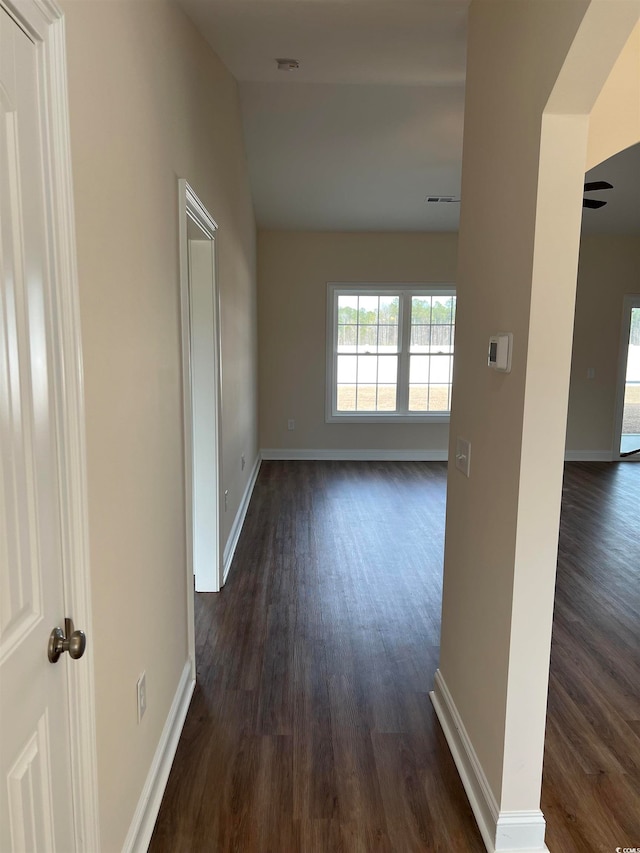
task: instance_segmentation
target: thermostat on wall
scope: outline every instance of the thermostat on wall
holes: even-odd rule
[[[488,366],[500,372],[510,372],[511,368],[511,363],[513,336],[512,333],[498,333],[490,337],[488,356]]]

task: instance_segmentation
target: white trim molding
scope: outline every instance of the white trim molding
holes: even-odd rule
[[[183,402],[183,423],[185,471],[184,485],[185,509],[185,536],[187,603],[188,648],[192,669],[192,678],[196,677],[195,640],[194,592],[195,497],[194,493],[196,454],[194,439],[194,396],[191,317],[192,298],[190,281],[189,256],[188,221],[193,221],[212,244],[215,250],[215,236],[218,226],[186,179],[178,179],[178,205],[180,284],[181,339]],[[213,488],[217,506],[215,513],[214,549],[215,553],[215,590],[219,592],[222,582],[220,536],[220,497],[222,384],[221,372],[222,364],[220,321],[220,299],[217,270],[217,252],[214,252],[213,326],[214,349],[214,389],[215,401],[214,424],[216,461]]]
[[[519,851],[528,851],[528,853],[549,853],[544,841],[546,823],[543,814],[539,809],[529,811],[521,811],[501,812],[498,818],[495,833],[495,853],[519,853]]]
[[[50,37],[50,26],[61,23],[63,14],[55,0],[2,0],[2,5],[34,41],[46,43]],[[65,63],[63,76],[66,82],[66,65]]]
[[[174,698],[131,824],[123,846],[123,853],[144,853],[148,848],[179,741],[195,686],[195,680],[192,675],[191,660],[186,660]]]
[[[260,453],[263,460],[284,460],[373,461],[448,461],[448,450],[438,449],[335,449],[263,448]],[[565,452],[565,462],[608,462],[613,461],[612,451],[574,450]]]
[[[565,453],[565,462],[609,462],[613,461],[613,453],[609,450],[596,451],[592,450],[567,450]]]
[[[630,461],[635,462],[640,461],[640,456],[621,457],[621,443],[624,414],[624,404],[627,367],[629,351],[632,312],[633,308],[640,308],[640,293],[625,294],[623,301],[620,334],[620,340],[618,360],[618,368],[615,411],[612,441],[612,458],[616,461]]]
[[[226,544],[224,549],[223,564],[223,584],[226,582],[232,563],[235,552],[253,492],[260,468],[261,460],[261,454],[258,454],[248,481]]]
[[[435,675],[433,691],[430,696],[450,749],[488,853],[519,853],[524,850],[530,853],[549,853],[544,841],[546,823],[540,810],[501,812],[443,676],[439,669]]]
[[[448,450],[401,449],[317,449],[313,450],[301,449],[275,449],[261,449],[262,459],[267,460],[352,461],[448,461]]]

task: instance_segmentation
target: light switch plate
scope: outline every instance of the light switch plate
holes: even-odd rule
[[[468,440],[458,437],[456,443],[456,452],[455,456],[456,468],[462,472],[466,477],[470,477],[470,443]]]

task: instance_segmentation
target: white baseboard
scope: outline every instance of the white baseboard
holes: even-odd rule
[[[145,853],[148,848],[180,737],[195,685],[193,677],[191,661],[187,661],[185,665],[143,789],[128,833],[123,846],[124,853]]]
[[[565,461],[570,462],[610,462],[614,459],[611,451],[567,450],[565,453]]]
[[[284,461],[290,460],[329,461],[448,461],[448,451],[435,449],[292,449],[266,448],[261,450],[261,459]],[[569,450],[565,452],[565,461],[608,462],[614,460],[611,451]]]
[[[262,459],[267,460],[354,461],[447,461],[448,455],[448,450],[400,449],[310,449],[261,449]]]
[[[502,812],[498,818],[495,834],[496,838],[494,849],[498,853],[545,853],[549,853],[548,849],[544,842],[546,823],[541,810]]]
[[[530,853],[549,853],[544,843],[545,825],[544,817],[540,809],[518,812],[500,812],[497,801],[491,789],[442,674],[438,669],[435,675],[434,690],[430,696],[452,754],[488,853],[519,853],[524,850]]]
[[[226,582],[246,515],[260,467],[262,457],[260,452],[256,459],[241,501],[224,550],[223,559],[223,585]]]

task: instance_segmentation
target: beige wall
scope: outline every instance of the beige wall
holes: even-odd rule
[[[331,281],[407,281],[456,282],[457,234],[316,233],[285,231],[260,231],[258,236],[260,385],[260,447],[272,450],[401,449],[447,451],[449,425],[325,424],[326,282]],[[567,444],[568,452],[605,452],[610,450],[615,401],[622,296],[637,289],[640,248],[636,237],[588,236],[582,239],[578,279]],[[586,380],[587,366],[596,368],[596,380]],[[296,419],[296,431],[287,431],[287,419]]]
[[[611,72],[590,114],[587,156],[587,170],[619,152],[640,141],[640,21],[635,27]]]
[[[415,449],[447,451],[448,424],[372,424],[368,425],[325,423],[326,323],[327,281],[410,282],[455,282],[457,239],[455,234],[327,233],[316,232],[261,231],[258,237],[260,433],[260,446],[264,449],[384,449]],[[287,431],[288,418],[296,419],[296,431]]]
[[[623,298],[625,294],[640,292],[640,240],[638,235],[626,236],[590,235],[581,240],[573,345],[567,433],[567,450],[608,453],[612,449]],[[595,367],[595,379],[587,379],[587,369]]]
[[[558,526],[570,367],[582,191],[587,151],[588,114],[635,22],[633,6],[621,2],[474,0],[470,8],[459,254],[457,344],[451,435],[471,440],[471,478],[449,469],[440,668],[500,812],[539,811]],[[498,328],[514,332],[513,371],[506,376],[487,371],[484,355],[488,336]],[[583,103],[567,98],[556,114],[546,108],[568,54],[575,48],[578,59],[575,68]],[[585,38],[581,26],[596,9],[611,25],[592,27]],[[599,72],[586,83],[583,72],[597,52]]]
[[[473,2],[470,9],[459,259],[458,327],[451,442],[459,435],[471,440],[471,478],[449,472],[440,668],[500,810],[523,810],[538,808],[542,750],[554,564],[549,558],[553,548],[561,472],[559,429],[566,406],[579,228],[580,168],[561,170],[571,153],[578,167],[586,155],[580,149],[580,125],[556,123],[542,137],[543,110],[589,3]],[[513,370],[507,376],[488,371],[483,355],[489,335],[498,328],[514,332]],[[554,315],[545,335],[540,305],[554,303]],[[551,206],[552,179],[557,181],[557,206]],[[537,546],[528,539],[537,523],[539,530]]]
[[[247,178],[236,83],[176,5],[166,2],[68,2],[64,4],[67,22],[72,154],[74,177],[87,420],[90,544],[94,620],[92,641],[95,654],[100,813],[103,851],[119,851],[125,839],[187,656],[178,241],[178,176],[187,178],[219,224],[218,251],[223,353],[223,483],[231,495],[222,535],[225,542],[257,452],[256,378],[255,229]],[[136,717],[136,680],[143,669],[147,675],[148,710],[139,726]],[[248,467],[241,473],[240,454],[246,452]]]

